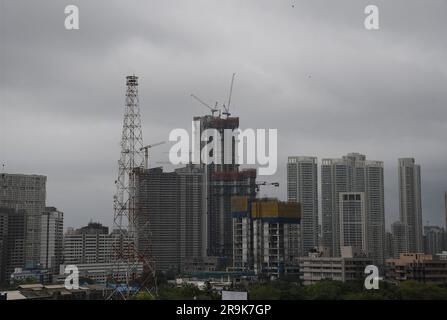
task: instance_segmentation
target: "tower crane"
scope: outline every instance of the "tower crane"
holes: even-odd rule
[[[228,105],[227,106],[223,105],[225,112],[222,113],[227,116],[227,118],[231,115],[230,110],[231,101],[233,88],[234,81],[236,73],[233,73],[230,88],[228,101]]]
[[[196,96],[197,95],[191,94],[191,97],[198,101],[200,103],[205,106],[211,110],[212,116],[214,116],[214,113],[220,111],[217,108],[217,101],[215,107],[213,108]]]
[[[148,149],[149,149],[153,147],[161,145],[165,143],[165,141],[162,141],[157,143],[145,146],[140,149],[140,151],[143,151],[144,149],[144,169],[149,169],[149,154]]]

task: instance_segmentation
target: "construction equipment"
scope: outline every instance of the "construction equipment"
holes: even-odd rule
[[[203,105],[210,109],[213,117],[214,117],[214,113],[219,111],[220,110],[216,109],[217,105],[217,101],[216,103],[214,108],[213,108],[206,103],[195,95],[193,94],[191,94],[192,99],[193,98]]]
[[[231,101],[233,88],[234,81],[236,73],[233,73],[230,88],[228,101],[228,105],[227,106],[223,105],[225,112],[222,114],[227,116],[227,118],[231,115],[230,110]]]
[[[233,73],[230,88],[229,94],[228,101],[227,105],[223,104],[222,106],[224,110],[225,111],[221,113],[224,115],[226,115],[227,119],[231,114],[230,112],[230,108],[232,96],[234,81],[236,73]],[[213,117],[216,112],[219,112],[219,119],[220,117],[220,110],[216,107],[218,106],[218,102],[216,102],[214,108],[195,95],[191,93],[191,97],[193,98],[203,105],[210,109]]]
[[[167,143],[164,141],[145,146],[141,148],[140,147],[140,151],[143,151],[144,149],[144,169],[149,169],[149,154],[148,149],[152,148],[153,147],[161,145]]]
[[[279,182],[273,182],[259,181],[260,182],[256,182],[256,192],[259,192],[260,190],[260,186],[264,186],[271,185],[269,186],[279,187]]]

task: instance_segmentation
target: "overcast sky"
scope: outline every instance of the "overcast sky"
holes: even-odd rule
[[[134,73],[139,76],[144,143],[165,141],[173,128],[190,128],[192,116],[207,113],[206,109],[190,98],[192,92],[210,103],[226,100],[232,72],[237,72],[233,96],[232,114],[240,117],[241,128],[277,128],[279,143],[278,175],[260,179],[280,182],[280,188],[263,188],[262,194],[286,198],[285,164],[288,155],[311,155],[320,158],[337,158],[349,152],[365,153],[368,159],[385,161],[386,225],[398,219],[397,158],[413,156],[422,168],[423,222],[444,225],[442,192],[447,189],[447,38],[446,1],[379,1],[201,0],[187,1],[161,0],[157,1],[67,0],[44,1],[0,0],[0,162],[5,163],[7,173],[33,173],[47,175],[47,203],[65,212],[65,226],[79,227],[93,219],[111,226],[113,221],[112,200],[117,172],[125,90],[125,76]],[[364,9],[369,3],[378,5],[380,12],[380,31],[367,31],[364,27]],[[64,29],[64,7],[70,4],[78,5],[80,12],[80,30],[70,31]],[[153,150],[152,165],[168,160],[169,144]]]

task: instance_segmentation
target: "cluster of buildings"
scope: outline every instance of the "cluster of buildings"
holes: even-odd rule
[[[176,275],[188,275],[192,274],[265,278],[280,278],[286,275],[298,275],[305,285],[324,279],[345,281],[364,278],[365,266],[374,264],[391,280],[415,279],[420,281],[447,282],[447,238],[445,229],[437,226],[423,226],[422,218],[420,166],[411,158],[399,159],[399,190],[400,220],[392,224],[390,231],[386,231],[384,201],[384,170],[382,161],[370,160],[360,153],[350,153],[340,158],[322,160],[319,169],[317,157],[292,156],[287,159],[287,201],[258,197],[259,189],[264,183],[257,182],[257,169],[241,169],[235,161],[230,164],[192,164],[167,172],[160,168],[134,168],[136,235],[132,237],[93,222],[79,229],[63,231],[63,213],[53,207],[46,206],[46,177],[37,175],[1,174],[0,182],[0,282],[9,283],[34,278],[43,285],[39,289],[43,295],[58,288],[45,285],[63,281],[65,266],[76,265],[81,277],[93,280],[98,284],[107,285],[111,279],[125,281],[129,274],[128,266],[117,264],[116,253],[126,254],[126,248],[153,259],[157,272],[170,272]],[[239,117],[207,116],[193,118],[200,123],[200,132],[213,128],[221,133],[221,159],[235,159],[235,148],[226,147],[224,129],[236,130],[239,126]],[[138,276],[143,273],[143,264],[136,264],[134,272]],[[446,192],[446,216],[447,220],[447,196]],[[208,141],[202,141],[203,147]]]
[[[0,283],[9,282],[10,277],[16,273],[18,277],[23,277],[34,269],[37,276],[46,279],[50,273],[59,270],[59,266],[62,261],[63,219],[63,213],[52,207],[46,207],[46,177],[37,175],[7,174],[3,172],[0,176]]]
[[[323,159],[320,168],[320,185],[318,185],[318,166],[316,157],[289,157],[287,167],[287,182],[288,200],[301,203],[302,207],[301,232],[301,249],[299,261],[300,275],[305,284],[325,278],[334,279],[348,279],[347,270],[342,272],[348,265],[359,265],[358,270],[354,273],[363,277],[364,267],[368,264],[374,264],[391,279],[404,279],[400,277],[394,277],[395,273],[391,272],[398,265],[411,269],[415,265],[432,263],[438,266],[437,271],[424,267],[425,273],[438,272],[437,282],[445,283],[447,278],[446,263],[440,258],[447,249],[447,234],[445,229],[438,226],[422,226],[421,178],[420,167],[413,158],[400,158],[398,162],[400,219],[391,225],[391,232],[385,230],[384,181],[383,162],[367,160],[365,154],[351,153],[337,159]],[[321,210],[321,225],[318,220],[319,207]],[[447,227],[447,191],[445,197]],[[321,199],[318,199],[318,186],[321,190]],[[420,262],[423,255],[425,262]]]
[[[257,182],[257,169],[246,168],[242,169],[236,162],[236,143],[226,143],[225,130],[235,131],[239,126],[239,117],[206,116],[193,118],[194,122],[199,123],[199,137],[204,130],[213,129],[220,133],[221,140],[216,142],[222,146],[214,149],[221,153],[220,159],[234,159],[229,163],[222,164],[210,163],[190,164],[167,173],[161,168],[138,168],[134,170],[135,175],[136,219],[138,225],[137,246],[139,251],[145,253],[154,259],[156,270],[184,275],[199,272],[231,272],[241,275],[255,275],[278,278],[284,274],[299,273],[296,261],[301,252],[301,204],[297,201],[282,202],[276,199],[261,199],[257,196],[262,183]],[[201,141],[200,149],[212,141],[210,136],[210,141]]]
[[[95,284],[82,286],[76,289],[67,290],[63,284],[50,284],[46,285],[40,284],[24,284],[19,286],[14,290],[0,293],[0,300],[11,300],[15,301],[22,300],[104,300],[112,293],[113,289],[103,286]]]
[[[120,246],[125,249],[134,244],[133,240],[116,232],[109,233],[109,229],[98,223],[90,223],[85,227],[76,230],[68,229],[64,235],[63,213],[55,208],[46,206],[46,177],[38,175],[10,174],[2,173],[0,177],[0,285],[5,286],[31,281],[46,284],[63,281],[67,275],[64,268],[68,265],[76,265],[81,277],[89,278],[100,284],[105,284],[112,276],[116,280],[125,279],[128,271],[126,266],[115,263],[114,255],[117,251],[115,247]],[[136,264],[136,275],[142,275],[142,264]]]
[[[326,268],[329,260],[329,265],[350,269],[347,273],[352,275],[333,275],[333,279],[349,279],[354,274],[364,278],[365,265],[372,264],[378,266],[383,273],[393,263],[387,259],[400,259],[401,254],[426,254],[437,260],[439,254],[447,250],[446,232],[442,227],[422,226],[421,187],[420,166],[411,158],[399,159],[399,188],[400,220],[392,225],[391,232],[386,232],[384,197],[384,169],[382,161],[370,160],[360,153],[350,153],[340,158],[322,160],[320,168],[316,157],[289,157],[287,165],[287,202],[271,199],[262,199],[258,197],[259,186],[255,169],[240,169],[238,164],[189,164],[172,172],[165,172],[162,168],[136,169],[137,210],[138,224],[147,228],[142,233],[151,235],[151,241],[147,242],[147,237],[142,236],[138,246],[154,258],[157,270],[183,274],[198,271],[207,272],[224,271],[254,273],[258,276],[279,277],[285,274],[300,274],[303,280],[306,267],[310,264],[317,266],[320,258],[322,267]],[[206,116],[193,118],[200,123],[200,130],[213,129],[220,131],[238,129],[239,119],[233,117]],[[221,158],[234,158],[235,148],[225,148],[225,136],[222,131]]]

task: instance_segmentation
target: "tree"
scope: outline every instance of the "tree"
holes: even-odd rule
[[[277,288],[275,288],[275,286],[270,283],[266,283],[264,284],[259,284],[252,286],[249,290],[249,296],[251,300],[279,300],[281,297],[281,290]]]
[[[338,281],[328,280],[324,280],[316,283],[312,285],[306,287],[306,291],[305,298],[312,300],[338,300],[342,299],[343,289],[343,283]]]
[[[400,288],[402,299],[407,300],[447,300],[447,289],[434,284],[425,284],[420,282],[412,281],[406,281],[401,283]]]

